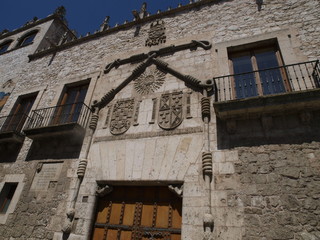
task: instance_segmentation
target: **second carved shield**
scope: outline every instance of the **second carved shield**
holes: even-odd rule
[[[131,124],[134,110],[134,99],[124,99],[122,100],[118,100],[115,104],[113,108],[110,124],[110,132],[115,135],[117,135],[122,134],[128,130]]]
[[[183,110],[182,105],[183,93],[181,92],[176,92],[174,93],[162,94],[160,100],[159,112],[158,117],[158,124],[161,128],[166,129],[171,129],[175,128],[180,125],[183,119]]]

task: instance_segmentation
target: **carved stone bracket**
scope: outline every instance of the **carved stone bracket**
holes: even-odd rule
[[[66,214],[67,216],[67,218],[62,228],[62,232],[66,234],[70,234],[72,229],[72,225],[75,214],[75,209],[72,208],[68,210]]]
[[[113,187],[108,185],[106,185],[102,187],[98,186],[98,189],[96,191],[96,195],[100,197],[104,197],[105,196],[113,191]]]
[[[42,169],[43,165],[43,163],[38,163],[36,167],[36,170],[38,174]]]
[[[174,193],[179,197],[181,198],[183,195],[183,185],[168,185],[168,189]]]

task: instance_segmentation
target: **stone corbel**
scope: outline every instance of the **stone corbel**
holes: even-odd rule
[[[174,193],[179,197],[181,198],[183,195],[183,184],[181,185],[170,185],[169,184],[168,189]]]
[[[70,234],[72,230],[73,218],[74,220],[75,213],[75,209],[72,208],[68,210],[66,214],[67,215],[67,219],[65,223],[62,228],[62,232],[66,234]]]
[[[113,191],[113,187],[108,185],[106,185],[102,187],[98,186],[98,189],[96,191],[96,195],[100,197],[104,197],[105,196]]]

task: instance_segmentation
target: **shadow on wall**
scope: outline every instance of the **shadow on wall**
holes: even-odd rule
[[[306,113],[305,112],[286,114],[272,115],[267,115],[253,118],[243,119],[233,119],[225,120],[217,119],[217,131],[218,149],[226,149],[245,146],[256,146],[270,144],[301,144],[307,142],[320,141],[320,110]]]
[[[83,141],[83,137],[71,136],[65,135],[61,135],[63,136],[58,136],[35,139],[32,144],[29,151],[27,156],[27,160],[55,159],[66,159],[77,158],[79,157]]]
[[[17,158],[19,153],[22,146],[22,143],[16,143],[6,142],[2,142],[0,145],[0,162],[15,162]]]

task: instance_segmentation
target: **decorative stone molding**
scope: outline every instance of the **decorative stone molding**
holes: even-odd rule
[[[211,176],[213,171],[212,170],[212,153],[210,152],[203,152],[202,155],[202,167],[203,173],[204,175],[208,175]]]
[[[93,113],[95,114],[92,114],[91,119],[89,124],[89,128],[93,130],[94,130],[96,129],[99,118],[99,115],[97,113]]]
[[[174,193],[179,197],[182,198],[183,194],[183,185],[168,185],[168,189]]]
[[[149,35],[147,40],[146,41],[145,45],[150,47],[153,46],[161,44],[166,42],[165,28],[165,24],[163,20],[156,20],[158,21],[154,22],[150,25],[150,29],[148,33]]]
[[[106,185],[103,187],[98,186],[98,189],[96,191],[96,195],[100,197],[104,197],[105,196],[113,191],[113,187],[108,185]]]
[[[202,117],[203,119],[207,117],[210,121],[210,98],[206,97],[203,97],[201,100],[201,107]]]
[[[88,159],[81,159],[78,166],[77,173],[77,174],[79,178],[83,178],[84,177],[88,161],[86,160]]]
[[[134,81],[134,87],[137,93],[141,94],[142,95],[146,95],[154,92],[162,86],[165,80],[165,73],[159,70],[158,70],[156,66],[151,66],[147,68],[146,68],[145,72],[144,72],[135,80]]]

